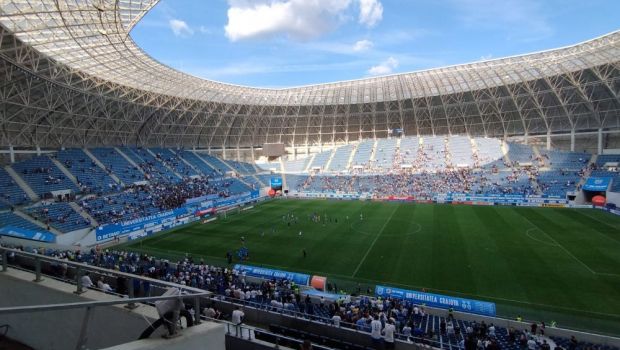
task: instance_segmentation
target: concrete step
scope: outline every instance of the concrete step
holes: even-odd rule
[[[115,151],[117,152],[124,158],[141,173],[144,174],[144,171],[127,155],[123,152],[117,147],[114,147]]]
[[[52,161],[64,175],[68,177],[79,189],[80,187],[78,184],[77,178],[60,162],[57,159],[49,157]]]
[[[184,177],[180,175],[180,174],[176,172],[177,171],[168,165],[163,161],[158,159],[155,153],[149,149],[148,148],[144,148],[147,152],[155,158],[160,161],[160,163],[166,167],[169,170],[176,176],[181,179]]]
[[[208,161],[203,157],[202,158],[201,154],[195,151],[192,151],[196,156],[206,164],[213,169],[214,169],[215,172],[220,174],[222,175],[224,175],[219,172],[218,167],[215,166]]]
[[[186,160],[182,157],[181,158],[180,152],[173,151],[178,159],[179,159],[199,174],[203,174],[201,170],[197,168],[192,164]]]
[[[91,226],[95,227],[99,226],[98,222],[84,210],[78,204],[74,202],[70,202],[69,204],[78,214],[91,223]]]
[[[97,165],[102,169],[118,184],[125,185],[114,173],[108,173],[108,172],[104,164],[99,161],[94,154],[91,153],[87,148],[83,148],[84,153]]]
[[[20,176],[9,166],[5,166],[5,169],[7,172],[15,182],[28,196],[32,201],[38,201],[40,198]]]

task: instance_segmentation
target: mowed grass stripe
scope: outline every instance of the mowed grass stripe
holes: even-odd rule
[[[614,318],[619,333],[620,301],[620,278],[614,274],[619,270],[620,258],[613,228],[620,222],[618,218],[606,213],[593,210],[575,213],[572,209],[470,206],[384,203],[367,201],[275,200],[258,205],[254,208],[205,225],[197,224],[130,244],[136,250],[181,257],[188,253],[222,263],[226,251],[236,251],[241,246],[240,237],[245,236],[250,255],[249,264],[324,275],[344,286],[354,286],[356,282],[384,284],[398,286],[497,301],[499,312],[514,317],[519,305],[532,305],[528,312],[535,318],[545,316],[536,309],[552,310],[566,315],[567,322],[573,322],[568,310],[578,310],[581,315],[602,315],[591,322],[607,322],[605,317]],[[315,212],[338,219],[324,225],[310,222],[307,215]],[[281,219],[290,210],[299,218],[299,223],[289,227]],[[593,274],[555,244],[553,240],[562,245],[598,274]],[[305,248],[308,254],[305,260],[300,252]],[[361,211],[365,216],[362,224],[358,218]],[[355,277],[350,277],[362,261]],[[604,225],[590,216],[609,223]],[[273,235],[270,227],[276,227]]]

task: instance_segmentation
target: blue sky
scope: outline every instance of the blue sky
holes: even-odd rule
[[[203,78],[237,84],[261,87],[289,87],[427,69],[442,66],[502,57],[559,47],[583,41],[620,29],[620,1],[615,0],[369,0],[161,0],[130,33],[137,44],[156,59],[177,69]]]

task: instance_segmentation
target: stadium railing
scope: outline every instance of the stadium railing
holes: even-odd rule
[[[126,279],[128,300],[136,300],[134,290],[134,280],[151,283],[151,295],[163,294],[169,287],[175,287],[188,294],[187,298],[200,294],[194,301],[194,308],[200,310],[200,305],[214,305],[221,311],[230,315],[236,306],[243,306],[247,321],[256,324],[268,325],[275,324],[302,329],[318,334],[329,335],[334,338],[343,339],[352,343],[363,344],[370,340],[369,332],[362,330],[358,330],[356,324],[340,321],[340,327],[334,327],[331,319],[281,307],[275,307],[267,304],[233,298],[214,294],[201,289],[127,273],[106,269],[82,263],[78,263],[4,247],[0,247],[0,256],[2,260],[2,271],[7,271],[9,264],[8,253],[15,253],[14,260],[10,262],[11,267],[34,272],[35,276],[34,283],[42,280],[44,270],[53,271],[52,265],[67,264],[67,279],[58,278],[53,275],[46,275],[76,285],[76,294],[84,293],[85,289],[82,285],[81,277],[87,271],[93,274],[95,281],[99,276],[112,277],[122,277]],[[568,338],[576,334],[580,340],[603,345],[620,346],[620,339],[581,331],[558,328],[547,328],[547,335]],[[455,319],[462,321],[484,321],[506,329],[512,328],[523,329],[528,327],[529,323],[506,319],[454,312]],[[403,346],[423,346],[441,349],[446,347],[445,340],[411,336],[406,336],[396,333],[396,340]],[[428,314],[437,317],[447,317],[447,310],[426,307]],[[135,308],[135,302],[129,302],[127,308]],[[459,347],[450,343],[449,348],[454,349]],[[200,304],[201,299],[207,304]]]

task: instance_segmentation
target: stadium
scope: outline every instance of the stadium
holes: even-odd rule
[[[288,88],[257,88],[203,79],[168,66],[147,54],[129,33],[160,0],[0,0],[0,230],[0,345],[18,349],[179,349],[183,348],[228,349],[311,348],[316,349],[521,349],[620,350],[620,159],[620,30],[567,46],[533,53],[382,76]]]

